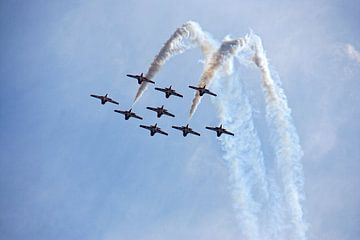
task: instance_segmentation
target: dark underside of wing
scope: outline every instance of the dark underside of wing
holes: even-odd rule
[[[125,75],[132,78],[136,78],[137,80],[138,76],[129,74]]]
[[[96,98],[101,99],[103,97],[101,96],[91,94],[90,96]]]
[[[143,77],[144,81],[151,83],[155,83],[155,82],[147,78]]]
[[[200,133],[196,132],[192,130],[189,132],[194,135],[200,136]]]
[[[126,114],[126,112],[124,111],[118,110],[114,110],[114,112],[121,113],[122,114]]]
[[[132,116],[132,117],[142,120],[143,118],[135,114],[133,115]]]
[[[195,90],[199,90],[199,88],[198,87],[190,86],[188,87]]]
[[[212,92],[208,91],[209,92],[205,92],[213,96],[217,96],[218,95]]]
[[[173,93],[172,94],[179,97],[183,97],[184,96],[178,93],[175,92]]]
[[[146,129],[151,130],[151,127],[144,125],[139,125],[140,127]]]
[[[157,130],[157,132],[164,135],[168,135],[169,134],[161,130]]]
[[[172,117],[175,117],[175,115],[171,113],[167,112],[164,112],[164,114]]]
[[[166,90],[164,89],[155,87],[155,91],[156,90],[163,92],[166,92]]]
[[[183,128],[181,127],[176,126],[172,126],[172,128],[179,130],[183,130]]]
[[[118,105],[119,103],[111,99],[109,100],[108,101],[114,104]]]
[[[223,131],[223,133],[233,136],[234,136],[234,134],[228,131]]]
[[[145,107],[148,109],[153,111],[157,111],[157,108],[149,107]]]

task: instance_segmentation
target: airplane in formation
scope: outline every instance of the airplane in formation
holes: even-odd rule
[[[210,127],[206,126],[206,129],[213,130],[211,131],[216,131],[217,135],[217,137],[220,137],[222,133],[227,134],[233,136],[234,136],[234,134],[228,131],[224,128],[223,128],[221,123],[220,127]]]
[[[154,136],[157,133],[159,133],[167,136],[169,134],[167,133],[163,131],[162,131],[160,127],[157,127],[157,123],[154,125],[147,126],[145,125],[138,125],[142,128],[146,129],[150,131],[150,136]]]
[[[107,93],[105,96],[101,96],[92,94],[90,96],[101,100],[101,104],[103,104],[103,105],[107,102],[108,102],[118,105],[119,103],[113,100],[110,97],[109,98]]]
[[[189,88],[193,89],[198,91],[200,96],[203,96],[205,94],[214,95],[212,96],[216,96],[218,95],[214,93],[207,89],[206,90],[206,85],[205,85],[202,87],[189,86]]]
[[[135,75],[127,74],[126,76],[137,79],[138,83],[138,84],[142,84],[144,82],[152,83],[155,84],[155,82],[143,76],[143,73],[139,74],[141,75]]]
[[[186,137],[188,133],[195,135],[200,136],[200,133],[193,131],[192,128],[189,127],[189,124],[185,125],[187,126],[172,126],[172,128],[179,130],[183,132],[183,136]]]
[[[127,120],[132,117],[135,118],[142,120],[143,120],[143,118],[137,115],[135,114],[137,113],[132,112],[132,109],[131,109],[127,111],[115,110],[113,111],[121,114],[123,114],[125,116],[125,120]]]
[[[163,115],[167,115],[171,117],[175,117],[175,115],[169,112],[168,111],[168,110],[164,108],[164,105],[160,106],[162,107],[153,108],[155,107],[146,107],[147,109],[157,112],[157,117],[159,118]]]
[[[168,98],[172,95],[179,97],[183,98],[182,97],[184,96],[178,93],[173,89],[172,88],[171,84],[169,88],[161,88],[155,87],[155,90],[157,90],[165,93],[165,97]]]
[[[157,133],[162,134],[167,136],[169,134],[158,127],[157,123],[154,125],[140,125],[140,127],[146,129],[150,131],[150,136],[153,136]],[[193,130],[189,126],[188,124],[184,126],[172,126],[172,128],[182,131],[184,138],[189,134],[200,136],[200,133]],[[156,112],[159,119],[162,115],[166,115],[171,117],[175,117],[175,115],[171,113],[162,105],[161,107],[145,107],[148,109]],[[183,95],[177,93],[175,89],[172,89],[171,84],[170,87],[161,88],[155,87],[155,90],[160,91],[165,93],[165,97],[168,98],[172,95],[183,98]],[[210,127],[206,126],[205,128],[209,130],[215,131],[218,138],[223,134],[234,136],[234,133],[227,131],[222,124],[218,127]],[[113,111],[125,115],[125,120],[129,120],[131,117],[143,120],[143,118],[135,113],[131,109],[126,111],[118,110]],[[204,94],[208,94],[214,96],[218,96],[205,87],[207,86],[205,85],[201,87],[189,86],[189,88],[193,89],[199,92],[199,96],[203,96]],[[108,94],[104,95],[105,96],[91,94],[90,96],[101,100],[101,104],[105,105],[104,104],[108,102],[118,105],[119,103],[108,97]],[[133,78],[137,79],[139,84],[141,84],[144,82],[153,83],[154,85],[155,82],[147,78],[142,73],[139,75],[135,75],[127,74],[127,76]]]

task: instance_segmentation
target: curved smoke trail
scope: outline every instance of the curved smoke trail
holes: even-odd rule
[[[227,76],[214,82],[213,86],[219,94],[218,98],[213,99],[219,113],[220,121],[235,133],[234,137],[222,136],[220,140],[225,153],[224,158],[228,167],[233,200],[244,238],[250,240],[264,239],[269,240],[291,239],[306,240],[306,225],[304,221],[301,203],[304,198],[302,191],[303,185],[302,167],[300,161],[302,153],[295,127],[292,123],[291,115],[284,92],[271,75],[270,68],[259,37],[253,34],[237,40],[225,39],[218,50],[215,49],[216,44],[209,35],[203,32],[197,23],[189,21],[179,28],[175,32],[163,46],[146,73],[146,77],[153,78],[163,64],[173,56],[195,46],[201,47],[205,59],[204,70],[201,76],[198,86],[209,85],[225,71]],[[270,129],[273,133],[272,143],[274,148],[276,168],[265,169],[263,154],[259,138],[253,122],[251,105],[241,84],[237,78],[231,77],[234,56],[240,59],[250,52],[254,56],[252,60],[260,70],[262,78],[262,88],[265,96],[266,112],[266,119]],[[194,114],[201,98],[197,93],[191,105],[190,117]],[[146,89],[146,83],[142,83],[135,98],[135,103]],[[291,225],[291,229],[288,228],[288,221]]]
[[[154,59],[145,75],[146,78],[152,79],[160,69],[165,62],[169,60],[173,55],[179,54],[192,47],[197,46],[201,48],[206,60],[212,51],[213,52],[216,45],[215,41],[207,33],[202,30],[198,23],[192,21],[188,21],[176,30],[166,42]],[[141,97],[143,93],[146,89],[147,83],[143,82],[140,86],[135,96],[134,103]],[[189,40],[191,43],[187,43],[183,40]]]
[[[205,66],[199,82],[198,87],[210,86],[212,80],[220,69],[224,68],[225,64],[236,54],[240,47],[244,45],[245,40],[241,38],[242,39],[228,40],[223,41],[218,51],[214,52],[210,58],[209,58],[208,62]],[[201,97],[198,91],[196,91],[192,104],[190,111],[190,119],[195,112],[200,102]]]
[[[292,122],[291,111],[287,104],[287,100],[282,88],[274,82],[270,70],[267,58],[264,52],[261,40],[257,35],[251,33],[250,38],[251,42],[250,46],[255,52],[254,56],[252,60],[260,70],[262,78],[262,87],[265,95],[266,109],[266,116],[269,127],[274,131],[273,145],[274,145],[275,158],[281,177],[284,190],[284,197],[288,208],[288,212],[292,226],[291,239],[306,239],[306,233],[307,227],[303,218],[303,212],[301,202],[304,198],[303,191],[303,181],[302,166],[300,160],[303,154],[299,143],[299,139],[295,128]]]

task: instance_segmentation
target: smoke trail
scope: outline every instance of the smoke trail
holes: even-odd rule
[[[152,79],[160,69],[165,62],[169,60],[173,55],[179,54],[192,47],[197,46],[201,48],[206,60],[210,54],[210,53],[214,51],[215,42],[207,33],[202,30],[198,23],[192,21],[188,21],[176,30],[166,42],[154,59],[145,75],[146,78]],[[134,103],[141,97],[143,93],[146,89],[147,83],[143,82],[140,86],[134,99]],[[185,40],[189,40],[191,43],[185,43],[184,39]]]
[[[236,75],[235,77],[220,79],[227,82],[220,82],[218,81],[214,82],[214,88],[219,93],[219,97],[212,99],[218,111],[220,121],[228,128],[235,133],[234,137],[225,136],[220,139],[222,147],[225,152],[224,159],[226,161],[229,173],[229,177],[234,205],[242,230],[243,238],[251,240],[256,239],[267,239],[268,231],[267,226],[261,224],[267,213],[266,207],[269,197],[266,175],[263,156],[260,141],[257,135],[252,118],[252,109],[250,104]]]
[[[203,73],[202,73],[198,87],[202,87],[210,85],[212,80],[220,69],[226,65],[225,63],[231,60],[232,62],[232,57],[236,54],[240,47],[244,45],[245,41],[244,39],[237,39],[235,40],[224,40],[221,45],[218,51],[214,52],[209,60],[208,64],[205,65]],[[191,107],[189,116],[191,118],[200,102],[201,97],[198,91],[197,91],[192,102],[192,106]]]
[[[288,206],[288,212],[293,229],[291,239],[306,239],[306,233],[307,227],[303,218],[303,212],[301,202],[304,198],[303,191],[303,183],[302,166],[300,160],[303,154],[299,143],[298,135],[292,122],[291,111],[288,106],[285,94],[279,85],[275,83],[271,75],[269,65],[262,46],[261,39],[257,36],[251,33],[250,37],[252,43],[251,47],[255,52],[253,62],[257,65],[261,72],[262,78],[262,87],[265,95],[266,109],[266,116],[270,129],[274,129],[274,134],[273,142],[275,150],[275,157],[276,163],[281,175],[284,192],[285,201]]]
[[[229,177],[234,205],[241,227],[244,239],[255,240],[259,239],[274,240],[286,239],[306,240],[306,225],[303,219],[303,211],[300,202],[305,198],[302,192],[303,184],[302,168],[300,160],[302,153],[295,127],[293,125],[285,94],[276,80],[271,74],[268,62],[259,37],[253,34],[237,40],[224,39],[219,49],[215,52],[216,42],[210,38],[208,34],[203,32],[197,23],[189,21],[179,28],[175,32],[164,45],[154,60],[145,76],[152,79],[163,65],[173,56],[193,47],[197,46],[201,48],[205,59],[204,69],[198,87],[208,86],[224,72],[228,76],[219,80],[223,82],[215,81],[213,86],[219,95],[217,98],[212,98],[217,108],[222,123],[235,133],[234,137],[224,136],[220,138],[222,148],[225,152],[224,158],[229,170]],[[252,108],[240,81],[236,78],[229,78],[233,69],[233,58],[237,57],[240,63],[245,64],[248,53],[255,56],[251,59],[260,70],[262,78],[262,88],[265,96],[266,110],[266,119],[273,137],[272,142],[274,149],[276,168],[265,169],[263,154],[259,138],[255,129],[252,117]],[[190,117],[194,114],[201,99],[198,93],[196,93],[191,106]],[[140,87],[135,98],[134,103],[139,99],[146,88],[145,82]],[[291,229],[285,223],[290,221]]]

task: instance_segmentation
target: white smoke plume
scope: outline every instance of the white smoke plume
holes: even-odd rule
[[[233,56],[229,56],[227,61],[222,66],[223,70],[226,70],[226,76],[220,77],[217,72],[214,77],[220,79],[213,82],[213,89],[219,94],[218,97],[212,99],[216,107],[221,122],[230,130],[235,133],[234,137],[225,136],[221,138],[222,148],[225,152],[224,159],[227,165],[229,173],[229,179],[231,188],[235,211],[241,227],[243,239],[269,239],[283,240],[287,239],[283,232],[284,221],[283,201],[279,187],[273,177],[269,177],[265,168],[264,159],[260,141],[255,128],[252,115],[253,111],[250,103],[241,82],[238,77],[240,75],[237,69],[233,75]],[[247,40],[248,36],[244,38]]]
[[[144,77],[149,79],[153,79],[156,74],[167,61],[172,57],[177,54],[183,53],[186,50],[195,46],[198,46],[202,51],[206,60],[210,54],[214,51],[216,44],[214,40],[207,33],[202,30],[198,23],[192,21],[188,21],[176,30],[166,42],[155,57],[148,70]],[[140,86],[135,96],[134,103],[138,101],[141,96],[146,89],[148,83],[143,82]],[[189,42],[184,41],[188,40]]]
[[[248,131],[242,127],[251,123],[251,115],[246,116],[240,121],[234,123],[227,118],[231,114],[235,115],[244,112],[245,107],[252,108],[245,103],[235,111],[229,111],[225,109],[234,109],[235,101],[224,101],[219,97],[218,109],[221,121],[229,127],[233,126],[233,131],[242,128],[241,134],[246,136],[246,140],[255,139],[251,146],[251,153],[261,153],[255,158],[258,162],[255,168],[255,177],[244,186],[244,180],[249,173],[242,172],[242,168],[249,169],[243,161],[241,157],[249,158],[248,153],[237,146],[244,144],[246,146],[246,141],[242,141],[238,138],[225,137],[223,141],[223,148],[226,153],[224,157],[229,164],[230,176],[235,204],[241,202],[242,207],[237,210],[246,233],[252,232],[244,237],[250,239],[257,239],[261,235],[261,239],[285,239],[289,238],[302,240],[306,238],[306,231],[307,227],[303,219],[303,214],[301,203],[304,197],[302,190],[303,186],[302,166],[300,161],[302,153],[295,127],[293,126],[287,101],[282,89],[272,79],[268,62],[263,50],[260,38],[253,33],[239,41],[224,40],[218,51],[213,53],[201,76],[199,87],[209,85],[221,69],[232,69],[232,58],[239,52],[239,46],[247,44],[246,48],[251,48],[255,54],[252,60],[260,69],[262,74],[262,85],[265,95],[268,126],[274,129],[275,135],[273,140],[276,164],[280,172],[282,187],[278,187],[276,181],[271,178],[267,180],[262,158],[262,152],[256,146],[256,134],[247,135]],[[259,203],[264,199],[271,201],[267,206],[266,215],[274,224],[268,222],[264,224],[259,222],[259,218],[264,219],[256,207],[260,208],[266,206]],[[250,193],[255,194],[248,187],[259,180],[263,195],[258,195],[259,199],[253,198]],[[190,112],[191,117],[199,103],[201,98],[197,92],[193,101]],[[281,229],[280,225],[285,223],[284,217],[287,214],[292,226],[290,230]],[[270,182],[273,190],[272,197],[268,196],[266,181]],[[235,96],[241,93],[233,91],[233,93],[219,92],[221,96]],[[283,200],[287,205],[287,210],[284,214],[279,204]],[[282,195],[278,189],[284,188]],[[234,89],[234,86],[229,88]]]
[[[228,38],[224,39],[220,47],[216,50],[216,44],[207,33],[203,32],[197,23],[189,21],[179,28],[175,32],[164,45],[154,60],[145,76],[151,79],[171,57],[197,45],[201,48],[205,59],[204,70],[200,78],[199,87],[212,85],[218,96],[212,99],[217,108],[220,120],[226,128],[235,133],[235,136],[222,136],[220,140],[224,151],[224,159],[227,164],[234,207],[239,221],[243,239],[252,240],[305,240],[307,227],[303,217],[302,201],[304,200],[302,166],[300,160],[302,156],[302,152],[296,130],[292,122],[291,115],[284,92],[280,85],[280,80],[275,78],[271,73],[268,61],[265,55],[260,38],[253,33],[243,38],[232,40]],[[233,72],[233,63],[234,57],[238,59],[240,63],[246,65],[249,54],[253,55],[252,62],[261,70],[261,85],[265,96],[266,120],[272,136],[271,141],[274,153],[274,166],[264,163],[272,159],[264,159],[261,143],[252,117],[252,107],[242,84],[238,77],[240,71]],[[197,92],[191,106],[190,117],[194,114],[201,98]],[[135,102],[139,99],[146,88],[145,82],[140,87],[135,98]]]
[[[233,56],[236,54],[240,47],[244,45],[245,41],[246,40],[242,39],[228,40],[224,40],[221,45],[218,51],[214,52],[208,61],[208,64],[204,65],[204,70],[201,76],[200,81],[198,84],[198,87],[202,87],[206,86],[209,87],[209,86],[216,75],[218,71],[225,67],[226,67],[228,61],[232,61]],[[190,111],[190,119],[195,112],[200,102],[201,97],[198,91],[196,91],[192,104]]]
[[[266,116],[269,128],[273,130],[273,140],[275,158],[278,170],[279,170],[284,190],[284,197],[292,229],[290,232],[290,239],[295,239],[302,240],[306,239],[306,234],[307,226],[303,218],[303,211],[301,203],[304,198],[303,191],[303,178],[301,161],[300,160],[303,154],[299,142],[298,136],[295,128],[292,122],[291,111],[288,106],[285,94],[279,84],[274,81],[270,71],[268,61],[264,52],[261,40],[257,35],[251,33],[250,38],[250,46],[255,52],[254,56],[252,60],[260,70],[262,78],[262,86],[265,97],[266,109]]]
[[[238,78],[238,73],[234,76],[224,77],[213,83],[213,88],[219,93],[218,97],[212,99],[218,111],[220,121],[230,130],[236,135],[232,137],[225,136],[220,139],[223,149],[225,153],[224,157],[229,173],[229,178],[234,206],[242,231],[242,239],[267,239],[268,233],[268,226],[262,223],[267,214],[266,206],[269,199],[269,194],[263,155],[259,138],[258,137],[252,119],[252,108]]]

